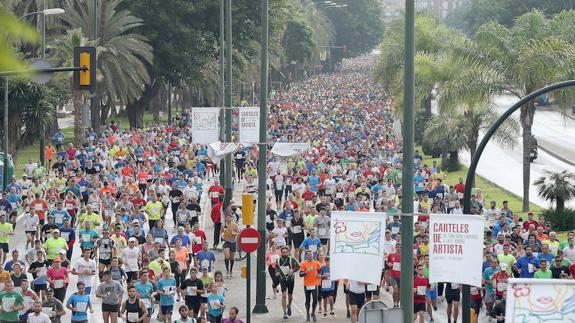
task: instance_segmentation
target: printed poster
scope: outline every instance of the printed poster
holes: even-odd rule
[[[242,143],[259,143],[259,134],[260,112],[260,107],[239,107],[239,141]]]
[[[569,279],[509,279],[507,290],[506,313],[505,312],[506,321],[521,322],[550,322],[554,323],[569,322],[575,322],[575,280]]]
[[[379,285],[381,281],[381,275],[383,268],[383,264],[384,250],[383,245],[386,222],[386,214],[377,212],[370,213],[356,212],[332,212],[330,234],[330,276],[331,280],[345,279],[354,280],[370,284]]]
[[[205,144],[213,143],[219,139],[219,112],[220,108],[214,107],[193,107],[192,109],[191,116],[192,121],[191,123],[192,143]]]
[[[475,286],[481,286],[483,254],[484,226],[484,220],[481,216],[470,215],[430,214],[429,233],[429,277],[430,283],[443,282],[450,282]]]

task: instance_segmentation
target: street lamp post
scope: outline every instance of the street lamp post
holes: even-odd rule
[[[226,98],[226,106],[225,113],[226,131],[225,135],[226,142],[232,142],[232,64],[232,0],[226,0],[226,29],[226,50],[227,54],[226,59],[226,91],[227,89]],[[228,207],[233,194],[232,183],[232,154],[227,154],[225,158],[225,182],[224,209]]]
[[[222,107],[225,106],[225,60],[225,10],[224,8],[225,4],[225,0],[220,0],[220,104]],[[219,137],[221,142],[225,142],[225,122],[224,115],[225,113],[223,109],[220,109],[219,116],[220,120],[220,132]],[[225,168],[225,160],[220,160],[220,186],[225,182],[224,172]]]
[[[4,134],[3,132],[4,138],[4,143],[3,166],[3,182],[2,189],[7,191],[8,179],[8,146],[9,142],[8,133],[9,126],[8,119],[8,76],[6,76],[5,79],[4,103]]]
[[[414,60],[415,46],[414,17],[415,13],[414,6],[414,0],[405,0],[405,55],[404,84],[403,140],[402,203],[402,213],[407,215],[401,217],[402,226],[401,243],[401,277],[400,302],[403,314],[403,322],[413,322],[413,292],[414,274],[413,251],[412,247],[413,241],[413,205],[414,187],[413,183],[414,177],[413,159],[414,153],[414,93],[415,81]]]
[[[563,88],[575,86],[575,79],[562,82],[556,83],[540,89],[527,95],[520,100],[503,113],[486,132],[478,146],[472,158],[467,174],[465,185],[463,203],[463,214],[470,214],[471,204],[471,198],[472,188],[477,166],[484,150],[487,144],[501,125],[505,121],[516,111],[529,101],[555,90]],[[463,323],[471,323],[470,306],[470,285],[463,285],[462,306],[462,319]]]
[[[43,0],[42,10],[34,12],[28,13],[18,19],[21,20],[28,16],[33,15],[39,15],[41,19],[40,18],[41,36],[42,40],[41,44],[40,57],[45,59],[46,53],[46,21],[45,17],[49,15],[56,15],[65,13],[65,10],[60,8],[46,8],[46,2],[47,1]],[[41,163],[43,166],[45,162],[44,149],[45,151],[45,125],[42,126],[40,141],[40,150],[39,154]]]
[[[257,227],[260,236],[266,237],[265,223],[266,187],[267,133],[267,119],[268,97],[268,70],[269,66],[268,61],[268,0],[261,0],[262,5],[261,20],[261,56],[260,79],[260,111],[259,142],[258,146],[259,154],[257,169],[258,178]],[[254,313],[267,313],[268,311],[265,301],[266,293],[266,273],[265,258],[266,248],[265,243],[261,243],[257,249],[256,300],[256,304],[253,310]]]

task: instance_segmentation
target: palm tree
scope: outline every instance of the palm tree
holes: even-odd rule
[[[109,111],[116,103],[127,104],[142,94],[145,86],[151,81],[146,66],[153,61],[152,48],[143,36],[132,32],[136,28],[142,25],[142,20],[131,15],[130,11],[118,9],[123,0],[102,0],[97,13],[99,17],[98,39],[96,41],[98,65],[97,83],[97,91],[96,96],[101,105],[92,109],[92,127],[98,131],[100,124],[106,120]],[[94,9],[90,1],[82,0],[65,0],[65,8],[66,12],[61,18],[63,22],[62,29],[80,29],[84,37],[89,38],[93,33]]]
[[[570,41],[574,37],[569,32],[574,28],[565,22],[575,23],[575,12],[567,13],[547,19],[542,12],[535,10],[517,18],[513,26],[509,28],[493,22],[488,23],[480,27],[475,35],[473,45],[459,50],[454,53],[471,59],[491,69],[503,78],[501,90],[511,93],[520,98],[544,86],[564,78],[567,70],[572,73],[572,67],[575,56],[575,47]],[[533,99],[521,108],[520,119],[522,130],[523,152],[523,201],[522,208],[525,213],[529,208],[530,172],[530,164],[529,155],[533,121],[535,110],[535,103]]]
[[[56,38],[50,46],[52,49],[50,58],[56,66],[73,66],[73,60],[70,54],[73,53],[75,47],[85,46],[91,43],[82,35],[82,31],[79,29],[66,30],[66,34]],[[74,138],[77,145],[81,143],[84,135],[82,132],[83,127],[82,112],[83,93],[75,89],[73,82],[73,77],[70,77],[70,87],[72,94],[72,100],[74,108],[73,112],[74,118]],[[66,77],[58,75],[55,77]]]
[[[557,213],[562,214],[565,210],[565,202],[575,197],[575,174],[571,173],[566,170],[560,171],[553,171],[545,170],[545,175],[536,180],[534,183],[538,188],[538,195],[551,202],[555,202]]]

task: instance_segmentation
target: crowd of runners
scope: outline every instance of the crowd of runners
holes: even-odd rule
[[[205,146],[192,144],[188,116],[184,112],[173,125],[159,125],[125,131],[112,124],[101,134],[88,130],[82,146],[64,145],[64,133],[58,132],[46,150],[46,164],[27,161],[22,178],[12,180],[0,200],[0,322],[60,322],[61,317],[71,312],[71,322],[87,322],[94,298],[100,298],[103,322],[150,322],[151,318],[164,322],[237,322],[238,309],[226,301],[226,279],[238,278],[236,238],[240,229],[241,204],[223,208],[224,189],[217,179],[217,165],[211,163]],[[402,149],[398,128],[385,93],[372,83],[373,55],[345,62],[342,72],[321,75],[296,83],[270,100],[269,142],[310,142],[312,148],[299,158],[284,159],[271,156],[267,162],[266,213],[266,260],[273,299],[280,296],[284,319],[291,319],[294,296],[305,300],[306,322],[335,316],[334,305],[338,297],[345,297],[346,315],[354,323],[363,304],[388,292],[395,306],[399,306],[400,264]],[[575,274],[575,234],[570,232],[566,241],[560,241],[542,216],[514,214],[505,201],[487,201],[477,189],[472,197],[472,213],[485,215],[486,223],[483,274],[483,285],[471,287],[472,306],[478,316],[483,311],[499,322],[504,322],[506,284],[509,277],[540,278],[572,278]],[[362,212],[381,211],[389,215],[385,236],[385,268],[379,286],[356,281],[331,281],[329,253],[330,213],[339,210]],[[438,303],[446,302],[448,322],[458,322],[461,287],[454,283],[428,284],[428,216],[419,216],[414,226],[414,312],[420,322],[433,319]],[[446,173],[434,162],[428,166],[416,152],[414,178],[418,213],[462,213],[463,181],[445,184]],[[256,151],[245,149],[234,154],[236,192],[257,193]],[[14,246],[10,240],[16,230],[26,231],[26,246]],[[213,224],[213,239],[208,239],[200,220],[207,216]],[[301,291],[293,289],[300,278],[304,287]],[[77,276],[77,283],[71,287],[70,276]],[[82,257],[72,262],[74,250]]]

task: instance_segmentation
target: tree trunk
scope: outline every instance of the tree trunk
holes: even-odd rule
[[[139,128],[143,127],[143,120],[144,112],[149,105],[151,100],[158,94],[159,88],[159,82],[153,80],[152,83],[145,86],[144,92],[140,98],[134,101],[129,103],[126,107],[126,111],[130,125],[130,128]]]
[[[459,167],[458,155],[458,151],[450,151],[449,154],[448,171],[452,172],[455,171],[459,170],[460,166]]]
[[[520,112],[520,119],[522,127],[523,158],[523,191],[522,212],[529,212],[529,203],[530,181],[530,162],[529,158],[530,154],[530,149],[532,133],[532,128],[535,110],[535,102],[532,100],[526,103],[528,104],[522,106]],[[527,93],[531,93],[531,91],[526,91]]]
[[[565,202],[561,197],[557,197],[556,200],[556,210],[557,214],[563,214],[565,211]]]
[[[444,171],[448,168],[447,166],[449,165],[448,152],[449,151],[445,150],[441,152],[441,166]]]
[[[73,108],[74,124],[74,142],[77,147],[82,143],[83,139],[83,135],[82,129],[83,131],[82,108],[82,99],[83,97],[80,91],[73,90],[72,93]]]
[[[477,148],[477,144],[479,135],[479,128],[477,127],[472,127],[468,133],[467,144],[470,154],[470,162],[472,162]],[[475,177],[474,175],[472,183],[472,187],[475,187]]]
[[[423,107],[425,122],[427,122],[432,116],[432,96],[430,93],[424,100],[422,103]]]
[[[108,99],[107,103],[102,105],[100,111],[101,109],[101,123],[102,125],[106,125],[108,120],[107,120],[109,115],[110,109],[112,105],[112,100],[110,99]]]

